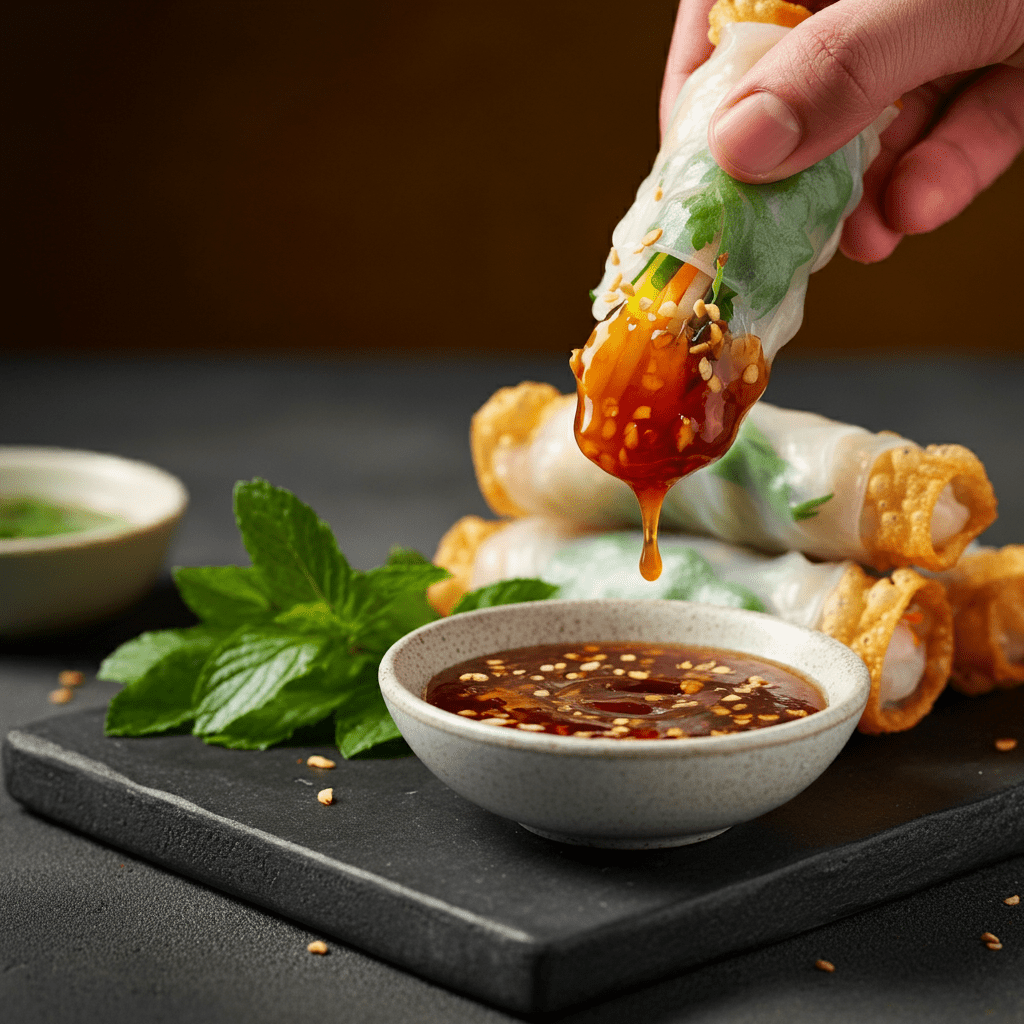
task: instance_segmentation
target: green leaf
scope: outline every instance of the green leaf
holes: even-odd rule
[[[341,638],[347,638],[350,634],[345,624],[326,602],[321,601],[295,605],[274,618],[273,624],[285,631],[307,635],[332,635]]]
[[[322,652],[326,642],[323,637],[299,635],[271,626],[256,626],[237,629],[212,654],[204,665],[195,687],[196,719],[193,731],[197,735],[215,735],[225,732],[232,722],[276,697],[285,684],[306,675]]]
[[[320,520],[311,509],[286,490],[272,486],[264,480],[257,479],[236,485],[234,495],[235,515],[247,551],[278,606],[285,609],[295,604],[322,601],[336,607],[345,599],[351,572],[328,525]]]
[[[142,653],[155,654],[159,647],[164,647],[161,656],[150,661],[145,671],[128,682],[124,690],[115,696],[108,707],[105,723],[105,735],[136,736],[162,732],[184,724],[194,717],[192,698],[196,680],[205,662],[223,635],[223,631],[214,631],[204,627],[195,627],[191,630],[164,631],[160,634],[145,634],[119,649],[105,664],[120,653],[121,658],[103,678],[114,679],[114,672],[124,675],[131,664],[133,673],[143,665]],[[172,637],[167,634],[178,634],[177,643],[172,646]],[[124,653],[123,648],[130,646],[132,650]]]
[[[779,182],[757,185],[740,182],[722,171],[707,149],[694,156],[688,176],[702,173],[699,192],[669,204],[657,225],[664,230],[663,242],[679,250],[699,250],[714,242],[719,254],[729,254],[722,280],[748,303],[756,318],[765,315],[782,301],[797,270],[815,256],[810,234],[827,237],[834,231],[851,196],[854,184],[843,151],[836,152],[801,172]]]
[[[463,595],[452,610],[451,615],[482,608],[525,602],[546,600],[555,594],[558,587],[537,578],[513,578],[489,585]]]
[[[365,685],[347,694],[347,699],[334,712],[336,727],[336,742],[339,750],[345,758],[351,758],[374,747],[400,739],[401,735],[388,711],[374,677],[372,685]]]
[[[184,602],[205,622],[234,628],[239,625],[268,618],[274,613],[274,607],[262,577],[256,569],[234,566],[178,568],[173,569],[173,579]]]
[[[337,651],[326,663],[315,666],[306,674],[285,683],[275,695],[234,720],[219,733],[204,736],[205,742],[237,749],[264,749],[289,739],[297,729],[315,724],[330,716],[335,709],[350,697],[346,687],[351,685],[351,677],[358,677],[362,668],[358,660]]]
[[[185,628],[146,632],[122,644],[103,660],[97,674],[98,679],[130,684],[140,680],[154,666],[170,654],[183,648],[201,648],[209,652],[216,643],[225,636],[225,631],[206,627]]]
[[[798,505],[791,504],[791,489],[787,480],[788,464],[775,450],[769,440],[750,420],[746,420],[741,427],[737,440],[720,460],[708,467],[708,471],[761,498],[771,513],[781,520],[801,520],[815,516],[819,507],[831,498],[832,494],[808,500]]]
[[[791,513],[795,521],[801,521],[816,517],[821,506],[825,503],[832,499],[835,496],[831,493],[821,497],[811,499],[799,504],[791,506]]]

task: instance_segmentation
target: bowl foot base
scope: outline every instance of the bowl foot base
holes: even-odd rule
[[[728,827],[701,833],[668,837],[640,838],[588,837],[554,832],[519,823],[524,828],[539,836],[566,844],[596,848],[630,850],[661,849],[693,844],[713,838],[727,831]]]

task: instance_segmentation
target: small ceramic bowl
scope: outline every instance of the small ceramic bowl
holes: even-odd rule
[[[786,802],[813,782],[838,754],[855,727],[867,701],[871,681],[864,662],[848,648],[827,636],[762,614],[679,601],[552,601],[510,605],[460,614],[426,625],[398,641],[382,659],[379,676],[383,697],[405,739],[431,772],[462,796],[547,838],[585,846],[636,849],[676,846],[711,838],[734,824],[750,820]],[[815,714],[754,731],[677,740],[618,741],[493,728],[432,706],[421,698],[428,681],[441,670],[468,659],[503,650],[546,643],[642,641],[657,643],[692,643],[756,655],[793,668],[819,685],[828,705]]]
[[[100,620],[124,610],[148,591],[160,572],[171,537],[187,506],[187,491],[178,479],[157,467],[111,455],[68,449],[0,446],[0,498],[31,497],[56,505],[80,508],[114,517],[119,522],[84,531],[37,538],[0,539],[0,636],[11,637],[51,632]]]

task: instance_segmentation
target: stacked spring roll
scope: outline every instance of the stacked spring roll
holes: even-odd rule
[[[863,658],[872,676],[871,694],[859,726],[861,732],[876,733],[906,730],[927,714],[949,677],[953,650],[952,617],[942,584],[903,567],[878,580],[850,560],[814,563],[796,551],[774,557],[709,538],[674,535],[662,538],[663,573],[654,584],[641,578],[633,556],[638,535],[628,532],[587,533],[584,527],[537,515],[512,522],[488,522],[473,516],[458,521],[443,538],[434,560],[454,573],[431,594],[437,608],[447,612],[464,591],[515,577],[538,577],[558,587],[558,597],[579,599],[608,598],[682,599],[763,611],[804,627],[820,630],[846,644]]]
[[[828,560],[851,559],[882,571],[901,566],[919,566],[936,572],[951,568],[964,550],[996,517],[996,498],[982,464],[970,450],[956,444],[921,446],[893,433],[875,433],[810,413],[784,410],[761,401],[753,407],[731,451],[719,462],[682,478],[667,492],[662,511],[662,528],[699,533],[773,552],[793,550]],[[615,528],[639,522],[630,488],[583,457],[573,437],[573,396],[562,395],[550,385],[526,382],[497,392],[473,417],[470,442],[479,485],[488,504],[500,516],[544,515],[590,528]]]

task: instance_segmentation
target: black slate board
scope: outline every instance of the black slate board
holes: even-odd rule
[[[1024,849],[1024,743],[1008,754],[994,750],[995,737],[1024,733],[1023,689],[975,699],[945,694],[933,714],[909,734],[873,738],[856,736],[818,782],[784,807],[700,845],[635,854],[555,845],[469,804],[434,779],[416,759],[343,762],[327,773],[304,767],[310,748],[286,747],[260,753],[223,750],[184,735],[130,740],[103,738],[100,711],[58,717],[9,733],[2,752],[7,783],[12,796],[42,814],[217,888],[262,905],[459,991],[514,1011],[549,1011],[660,978],[700,962],[806,930]],[[334,806],[317,804],[315,792],[327,784],[334,788]]]

